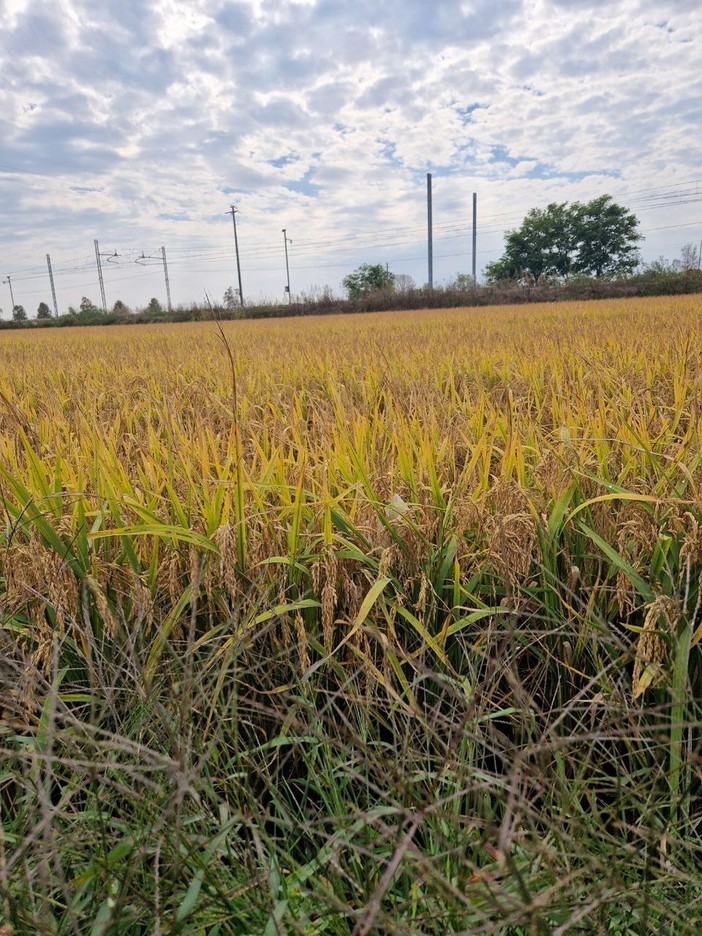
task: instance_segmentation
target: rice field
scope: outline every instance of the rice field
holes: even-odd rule
[[[8,766],[0,776],[0,915],[16,932],[172,933],[693,933],[702,919],[699,824],[702,772],[699,741],[702,545],[701,296],[285,320],[0,333],[0,746]]]

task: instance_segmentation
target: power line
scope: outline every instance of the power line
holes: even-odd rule
[[[420,235],[422,227],[394,226],[364,231],[358,231],[334,238],[325,237],[316,239],[297,240],[296,253],[307,249],[323,247],[328,248],[338,244],[348,244],[352,247],[357,241],[369,246],[395,246],[393,242],[401,238],[404,242],[414,234]],[[670,186],[660,186],[653,189],[643,189],[637,191],[654,193],[641,200],[656,199],[657,203],[651,205],[642,204],[638,210],[649,210],[693,203],[702,200],[702,192],[675,192],[665,193],[665,188],[676,188],[684,185],[699,184],[702,180],[692,180],[684,183],[674,183]],[[484,222],[480,231],[496,230],[511,223],[518,223],[522,217],[511,212],[483,214]],[[459,231],[461,235],[468,232],[471,219],[467,217],[432,224],[434,230]],[[194,254],[222,253],[221,245],[169,247],[170,254]],[[256,245],[242,251],[242,255],[255,256],[264,253],[277,253],[278,248],[274,241]],[[137,253],[132,247],[119,250],[121,254]],[[74,262],[89,264],[89,260],[78,259]],[[37,267],[24,268],[33,272]],[[18,270],[14,272],[23,274],[26,270]]]
[[[178,270],[193,269],[207,272],[210,265],[235,257],[232,251],[221,251],[219,255],[206,258],[178,258],[170,261],[170,267]],[[420,238],[407,238],[402,240],[383,242],[379,241],[353,245],[334,252],[345,255],[356,255],[367,249],[378,249],[392,247],[409,246],[420,243]],[[139,274],[133,273],[126,276],[110,276],[110,282],[122,282],[154,275],[156,267],[161,265],[158,258],[153,258],[153,270]],[[646,234],[661,230],[669,230],[693,226],[702,225],[702,220],[693,221],[642,229],[641,233]],[[346,266],[351,261],[347,259],[336,262],[321,262],[310,264],[300,264],[299,269],[319,269]],[[55,272],[67,276],[89,271],[93,264],[68,269],[61,266],[55,267]],[[14,281],[27,282],[36,279],[43,279],[47,274],[43,273],[26,276],[12,274]],[[441,242],[470,237],[470,233],[467,229],[460,234],[445,235],[437,240]],[[278,266],[254,266],[251,271],[260,272],[274,272]],[[397,258],[392,262],[400,262],[425,259],[421,257]],[[129,269],[126,263],[115,263],[114,268],[122,270]],[[442,257],[462,256],[464,252],[435,255]],[[227,272],[227,268],[210,268],[208,272]],[[250,259],[257,257],[254,250],[242,255]],[[482,234],[489,233],[490,229],[481,226],[479,230]],[[304,252],[296,247],[296,256],[301,257]],[[496,252],[480,250],[480,254]],[[258,254],[262,260],[266,256]]]
[[[300,260],[316,258],[316,262],[296,264],[301,269],[330,269],[344,267],[362,252],[397,249],[421,244],[422,226],[389,225],[332,237],[311,237],[306,240],[296,239],[295,256]],[[702,202],[702,178],[626,191],[615,197],[629,196],[629,208],[639,213],[670,209]],[[177,270],[199,271],[206,275],[228,271],[214,265],[234,258],[231,249],[219,244],[199,244],[169,247],[172,267]],[[470,217],[460,217],[432,224],[437,236],[437,244],[466,239],[466,251],[437,253],[436,258],[467,256],[470,236]],[[103,308],[106,307],[101,265],[97,254],[95,259],[84,256],[70,258],[52,266],[56,274],[72,279],[94,269],[97,260]],[[241,256],[254,265],[250,268],[256,272],[273,272],[278,266],[255,265],[257,260],[263,262],[274,257],[280,247],[274,243],[266,241],[252,244],[241,252]],[[489,236],[504,232],[511,225],[518,225],[524,219],[513,212],[482,213],[481,235]],[[115,270],[126,271],[139,252],[136,248],[128,247],[103,256]],[[28,266],[12,272],[5,281],[10,286],[13,281],[27,283],[46,277],[46,267]],[[702,222],[690,221],[641,229],[641,234],[699,226]],[[235,247],[240,297],[243,303],[243,292],[241,284],[241,265],[235,214],[239,210],[232,207]],[[146,256],[142,249],[141,254],[146,266],[164,264],[167,294],[171,291],[164,257]],[[110,275],[110,282],[125,282],[152,275],[152,271],[118,276]],[[402,256],[393,259],[393,263],[407,263],[421,261],[425,256]],[[494,254],[498,250],[481,250],[480,254]],[[0,166],[0,173],[8,169]],[[81,283],[79,288],[90,284]]]
[[[695,226],[702,226],[702,220],[698,220],[693,222],[688,222],[671,225],[663,226],[655,228],[651,228],[644,231],[641,233],[650,233],[661,230],[668,230],[676,228]]]
[[[334,243],[316,245],[311,243],[296,243],[296,256],[300,258],[305,256],[334,253],[339,256],[356,255],[365,250],[378,249],[387,249],[411,245],[420,242],[420,237],[412,236],[414,229],[409,228],[407,236],[390,240],[372,238],[345,246],[336,247]],[[198,254],[197,250],[189,256],[176,257],[170,261],[170,267],[177,269],[203,269],[207,266],[222,260],[234,259],[235,254],[230,250],[219,247],[216,254],[208,255]],[[54,273],[66,276],[87,272],[94,267],[94,261],[71,265],[62,264],[54,265]],[[646,228],[642,229],[641,233],[646,234],[661,230],[666,230],[699,225],[701,221],[692,221]],[[12,272],[12,276],[15,282],[26,282],[36,279],[43,279],[46,275],[46,269],[33,273]],[[466,224],[466,228],[455,233],[445,233],[438,241],[457,240],[470,237],[470,230]],[[241,254],[249,260],[264,259],[269,255],[267,250],[252,248]],[[126,269],[129,262],[122,258],[122,253],[110,255],[114,269]],[[479,229],[481,234],[498,233],[501,229],[493,225],[481,225]],[[319,263],[300,267],[305,269],[341,265],[341,264]],[[154,267],[161,265],[159,258],[146,257]],[[276,269],[278,267],[253,267],[258,272]],[[133,278],[133,276],[117,278],[110,276],[110,282]],[[137,253],[132,248],[127,253]],[[178,249],[172,249],[168,251],[172,254]]]

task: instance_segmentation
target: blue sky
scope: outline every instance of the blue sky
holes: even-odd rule
[[[426,172],[433,173],[435,283],[470,270],[472,192],[478,192],[478,270],[500,255],[504,230],[518,224],[528,208],[611,193],[641,220],[643,258],[677,257],[683,244],[702,240],[702,22],[697,3],[680,0],[438,0],[432,3],[415,0],[158,0],[0,0],[0,277],[11,275],[15,298],[33,315],[39,301],[51,302],[45,256],[51,254],[60,310],[86,296],[99,303],[93,239],[105,255],[107,305],[119,298],[136,307],[166,296],[159,248],[166,246],[174,304],[219,297],[237,279],[229,204],[236,204],[245,298],[283,298],[285,263],[282,227],[288,231],[292,293],[328,285],[338,292],[343,276],[362,262],[381,262],[421,283],[426,280]],[[0,283],[0,306],[10,315],[9,287]]]

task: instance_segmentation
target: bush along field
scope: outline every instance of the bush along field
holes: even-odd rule
[[[4,934],[411,934],[697,934],[702,924],[702,613],[701,298],[695,296],[273,321],[9,333],[0,336],[0,928]]]

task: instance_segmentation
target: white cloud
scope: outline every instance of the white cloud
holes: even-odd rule
[[[92,0],[11,0],[0,11],[0,79],[5,95],[0,117],[0,193],[5,223],[0,233],[2,273],[15,273],[16,293],[31,310],[45,297],[48,282],[22,278],[22,270],[42,267],[45,252],[52,253],[61,305],[76,304],[83,293],[97,296],[95,277],[89,268],[93,237],[123,253],[124,265],[107,272],[108,298],[143,304],[163,286],[158,277],[132,264],[136,253],[165,245],[172,254],[174,300],[187,301],[222,292],[235,278],[229,204],[238,204],[245,293],[282,296],[284,261],[279,229],[290,231],[293,289],[327,281],[336,287],[347,270],[364,261],[389,261],[397,271],[424,279],[425,172],[434,173],[435,280],[469,267],[471,192],[479,192],[479,267],[500,252],[501,232],[533,206],[611,192],[640,212],[647,256],[676,255],[682,242],[702,237],[702,201],[652,208],[643,195],[654,187],[686,182],[701,175],[702,27],[694,4],[685,0],[622,0],[606,4],[584,0],[445,0],[429,6],[424,0],[316,0],[148,0],[121,0],[118,5],[95,4]],[[86,258],[85,270],[63,272],[77,256]]]

